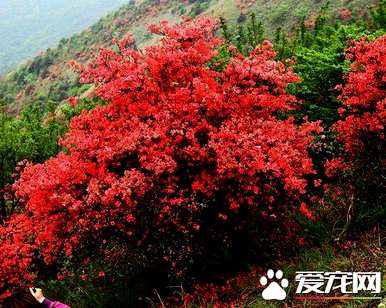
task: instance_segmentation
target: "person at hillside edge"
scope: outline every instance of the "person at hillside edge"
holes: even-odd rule
[[[42,290],[38,288],[29,288],[29,292],[25,292],[19,293],[14,294],[5,300],[1,308],[35,308],[39,307],[46,308],[70,308],[69,306],[62,303],[56,301],[52,301],[44,297]]]

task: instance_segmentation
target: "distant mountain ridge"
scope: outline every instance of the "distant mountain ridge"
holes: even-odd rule
[[[82,32],[67,39],[62,39],[56,49],[51,49],[27,62],[0,79],[0,108],[2,100],[7,112],[13,114],[18,113],[25,104],[36,103],[58,105],[70,96],[76,95],[80,96],[90,92],[88,86],[80,85],[78,81],[78,75],[68,66],[68,61],[74,59],[82,63],[87,62],[95,57],[101,47],[111,47],[111,37],[119,38],[128,32],[132,32],[136,38],[137,45],[141,47],[155,41],[147,31],[147,26],[165,19],[173,23],[180,21],[183,16],[209,15],[215,18],[223,17],[236,23],[243,22],[248,14],[254,12],[258,19],[262,21],[272,34],[277,26],[291,30],[303,17],[311,21],[317,14],[322,6],[326,5],[326,0],[191,0],[132,0],[119,9],[103,18],[93,25]],[[378,0],[337,0],[330,4],[330,12],[333,17],[338,17],[343,8],[349,9],[353,16],[367,16],[369,5],[378,3]]]
[[[88,26],[94,23],[102,16],[112,11],[117,9],[123,4],[127,3],[127,0],[115,0],[113,1],[103,0],[3,0],[0,3],[0,36],[2,39],[0,42],[0,73],[3,73],[25,59],[51,46],[55,46],[62,37],[67,37],[76,33]]]

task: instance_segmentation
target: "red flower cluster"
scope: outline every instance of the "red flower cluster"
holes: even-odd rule
[[[346,84],[342,87],[342,92],[341,99],[345,106],[339,111],[345,118],[337,123],[337,128],[341,139],[344,143],[347,151],[353,157],[366,151],[366,144],[372,140],[380,146],[385,136],[386,112],[386,35],[372,42],[363,39],[352,46],[348,51],[347,58],[353,61],[351,67],[351,71],[348,75]]]
[[[131,241],[145,253],[154,252],[163,260],[167,260],[177,272],[182,270],[179,264],[204,247],[195,236],[202,233],[201,241],[215,235],[227,240],[215,227],[224,224],[237,231],[253,218],[274,220],[299,204],[299,199],[305,198],[307,176],[314,173],[312,162],[306,150],[313,138],[311,133],[321,131],[318,123],[307,123],[297,126],[292,119],[278,120],[277,115],[296,108],[297,103],[294,97],[286,93],[287,84],[298,81],[298,77],[282,63],[275,61],[275,54],[270,43],[266,42],[247,57],[237,54],[221,73],[208,64],[216,55],[220,40],[214,36],[216,26],[209,18],[185,22],[178,26],[170,26],[166,23],[152,27],[152,31],[163,36],[159,44],[140,51],[126,47],[132,43],[130,35],[119,45],[120,53],[104,49],[95,62],[83,69],[81,76],[83,82],[96,83],[98,96],[111,103],[81,114],[72,120],[69,133],[61,142],[68,150],[42,164],[28,166],[18,182],[14,186],[25,205],[23,213],[11,217],[7,225],[0,229],[0,288],[33,280],[38,271],[37,263],[59,264],[66,257],[94,254],[87,249],[102,249],[107,241],[116,236],[122,241]],[[246,219],[234,219],[243,212]]]
[[[264,269],[253,267],[246,272],[240,273],[232,277],[224,278],[222,283],[216,284],[211,283],[194,285],[189,293],[185,293],[183,289],[179,290],[179,295],[168,299],[167,304],[174,307],[188,307],[190,306],[205,307],[209,305],[215,308],[225,307],[234,308],[245,305],[260,292],[262,287],[259,282],[260,277],[264,275]]]
[[[311,221],[315,221],[315,217],[313,213],[309,208],[303,201],[300,206],[300,210],[299,208],[300,213]]]
[[[339,13],[339,18],[342,20],[346,21],[352,19],[352,11],[349,9],[346,8],[342,9]]]

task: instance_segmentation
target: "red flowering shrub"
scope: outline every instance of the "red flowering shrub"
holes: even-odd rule
[[[341,183],[348,187],[351,195],[349,205],[351,209],[354,205],[359,208],[355,211],[358,224],[362,227],[370,227],[380,221],[385,221],[386,213],[384,206],[386,199],[384,189],[386,185],[385,179],[386,163],[385,131],[386,113],[386,35],[371,42],[363,39],[348,49],[347,59],[352,61],[350,73],[346,77],[346,85],[339,87],[342,91],[340,98],[344,105],[339,111],[343,119],[336,124],[339,139],[343,144],[345,151],[341,157],[337,157],[326,163],[326,172],[328,176],[334,176],[339,171],[344,171],[339,174]]]
[[[386,116],[386,36],[382,36],[373,42],[369,42],[362,40],[357,43],[348,50],[347,58],[353,61],[351,67],[351,71],[348,75],[346,84],[342,88],[342,92],[341,99],[344,105],[340,112],[344,117],[343,120],[339,121],[337,128],[341,138],[345,145],[347,152],[354,156],[358,155],[366,151],[366,143],[373,141],[380,145],[384,144],[384,140]]]
[[[247,306],[251,302],[251,298],[255,298],[259,292],[261,292],[262,287],[259,281],[264,274],[264,270],[262,268],[252,267],[248,271],[237,274],[231,277],[223,277],[219,282],[193,285],[191,289],[187,292],[181,288],[176,290],[177,295],[174,296],[167,299],[167,307],[205,307],[209,306],[214,307],[234,307]]]
[[[339,13],[339,18],[342,20],[347,21],[352,19],[352,11],[349,9],[346,8],[342,9]]]
[[[307,177],[314,173],[312,162],[306,150],[313,138],[311,132],[320,131],[319,124],[306,122],[298,127],[291,118],[279,120],[276,116],[296,108],[297,103],[294,97],[286,93],[287,84],[298,81],[297,76],[283,64],[274,60],[275,56],[270,43],[266,42],[247,57],[236,55],[222,72],[212,69],[208,62],[216,56],[220,40],[214,37],[215,24],[207,18],[185,22],[178,26],[170,26],[166,23],[152,27],[152,31],[163,36],[159,44],[139,51],[126,47],[133,42],[129,38],[118,43],[120,53],[103,49],[95,62],[83,69],[81,76],[83,82],[96,84],[98,96],[110,103],[105,106],[100,106],[73,119],[68,133],[61,143],[68,150],[42,164],[28,166],[18,182],[14,186],[25,205],[24,211],[10,219],[6,226],[0,229],[0,287],[11,286],[34,279],[42,265],[54,272],[61,272],[63,260],[75,261],[105,255],[109,242],[127,243],[127,249],[139,250],[154,264],[165,262],[171,266],[174,275],[180,275],[193,268],[214,263],[213,256],[247,243],[243,249],[257,246],[267,236],[266,241],[278,238],[281,232],[290,237],[280,225],[288,223],[288,212],[300,206],[300,200],[306,201]],[[310,215],[304,203],[303,211]]]

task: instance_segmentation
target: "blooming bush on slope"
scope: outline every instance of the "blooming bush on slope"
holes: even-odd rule
[[[346,148],[347,152],[354,156],[366,151],[366,144],[371,134],[376,140],[374,141],[380,145],[384,142],[386,115],[386,35],[372,42],[368,42],[363,39],[352,46],[348,51],[347,58],[353,61],[351,67],[351,71],[348,75],[346,84],[342,88],[342,93],[341,97],[344,105],[340,112],[345,117],[337,124],[337,129]]]
[[[349,224],[358,226],[358,230],[365,228],[370,228],[376,225],[384,226],[386,215],[385,203],[386,199],[385,189],[386,159],[385,127],[386,118],[386,35],[372,41],[365,39],[353,43],[347,52],[346,58],[352,62],[350,71],[347,75],[345,85],[337,87],[342,91],[340,98],[344,105],[339,111],[342,119],[336,123],[335,127],[338,134],[338,138],[344,147],[343,154],[327,162],[326,167],[326,174],[336,179],[340,184],[331,188],[334,196],[334,204],[338,204],[339,199],[344,199],[344,203],[349,209],[346,215],[350,217]]]
[[[139,249],[155,264],[165,262],[170,265],[173,275],[181,276],[189,270],[211,263],[214,256],[244,243],[243,249],[260,243],[266,234],[268,241],[277,237],[288,221],[288,214],[307,199],[307,178],[315,172],[306,149],[313,139],[312,132],[320,131],[319,124],[306,122],[298,127],[291,117],[281,121],[276,117],[297,107],[296,98],[286,93],[287,84],[298,81],[297,76],[283,64],[274,60],[275,54],[270,43],[266,42],[246,57],[237,54],[220,73],[207,64],[217,55],[216,50],[221,41],[213,35],[217,25],[208,19],[201,19],[172,26],[165,23],[152,27],[152,31],[163,36],[159,44],[140,51],[128,47],[132,42],[130,35],[118,43],[120,52],[102,49],[97,61],[82,69],[81,81],[96,84],[98,96],[110,103],[105,106],[100,106],[73,119],[68,134],[61,142],[68,150],[42,164],[28,166],[14,187],[25,205],[22,212],[10,218],[6,226],[0,228],[0,287],[4,288],[33,280],[43,266],[54,272],[60,271],[64,260],[75,260],[103,255],[106,241],[124,242],[134,249]]]

